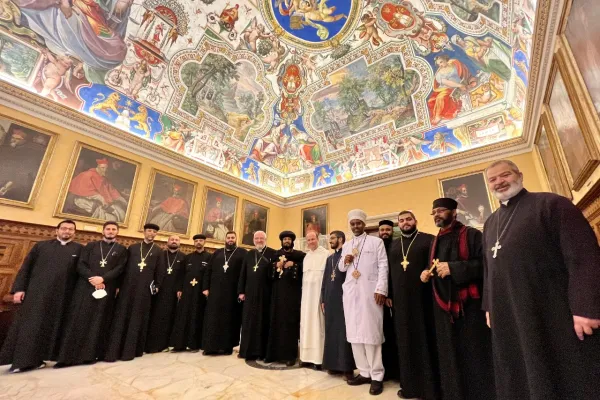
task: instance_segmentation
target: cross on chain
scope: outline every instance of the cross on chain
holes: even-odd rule
[[[404,271],[408,270],[407,269],[407,267],[410,263],[407,259],[407,257],[404,257],[403,262],[402,260],[401,264],[403,267]]]
[[[256,272],[259,267],[257,263],[253,268],[253,271]]]
[[[497,257],[497,253],[502,247],[499,242],[498,240],[497,240],[494,247],[491,248],[491,249],[493,252],[493,258],[495,258]]]
[[[106,268],[107,262],[106,260],[105,260],[101,260],[100,263],[100,267],[104,268],[105,266]]]
[[[168,274],[171,274],[173,270],[172,266],[171,268],[170,266],[167,270]]]
[[[190,284],[193,286],[194,286],[199,283],[198,282],[195,278],[191,281],[190,280]]]
[[[146,265],[145,260],[143,260],[139,263],[138,264],[139,268],[140,266],[140,271],[142,271],[147,264]]]

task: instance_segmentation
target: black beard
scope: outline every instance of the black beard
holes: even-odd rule
[[[415,227],[414,225],[411,229],[406,231],[402,230],[401,229],[402,234],[407,235],[405,236],[409,236],[413,234],[417,229],[416,225]]]
[[[282,248],[287,251],[291,250],[293,247],[293,245],[287,244],[282,244]]]
[[[387,250],[391,244],[393,240],[392,236],[387,238],[382,238],[383,241],[386,248]]]
[[[225,246],[227,250],[231,251],[232,250],[236,247],[235,244],[226,244]]]

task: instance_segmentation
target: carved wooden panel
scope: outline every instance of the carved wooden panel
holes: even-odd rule
[[[10,290],[18,271],[28,253],[37,242],[55,238],[55,227],[42,225],[30,224],[20,222],[4,220],[0,220],[0,310],[10,308],[12,301],[12,296],[10,296]],[[102,239],[102,234],[93,232],[78,231],[75,237],[75,241],[84,244]],[[118,236],[118,242],[127,247],[142,240],[137,238],[122,236]],[[185,244],[181,244],[181,251],[187,254],[194,250],[194,246]],[[166,247],[166,240],[158,240],[156,241],[162,248]],[[215,248],[206,246],[206,251],[213,252]]]

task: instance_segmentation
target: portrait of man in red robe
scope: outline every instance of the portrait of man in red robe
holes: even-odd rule
[[[180,183],[172,183],[172,187],[171,194],[167,197],[160,201],[157,205],[150,209],[147,218],[146,223],[153,223],[161,227],[162,231],[183,234],[187,233],[187,229],[189,221],[190,211],[190,206],[184,195],[184,185],[191,186],[182,182]],[[153,193],[152,199],[156,198],[160,198],[158,194]],[[163,180],[173,179],[163,176]]]

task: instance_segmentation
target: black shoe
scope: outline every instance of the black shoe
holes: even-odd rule
[[[286,362],[286,366],[289,367],[291,367],[295,365],[296,364],[296,360],[290,360]]]
[[[312,368],[317,371],[322,371],[322,365],[318,364],[314,364],[313,363]]]
[[[313,365],[311,363],[303,362],[302,361],[299,363],[299,367],[302,368],[309,368]]]
[[[215,355],[218,353],[213,351],[208,351],[204,350],[202,354],[206,356],[210,356]]]
[[[383,391],[383,382],[381,381],[372,380],[371,385],[369,392],[372,395],[378,395],[382,393]]]
[[[367,378],[359,374],[358,375],[348,379],[347,384],[351,386],[355,386],[372,383],[371,382],[371,378]]]
[[[53,368],[58,369],[69,367],[70,365],[66,363],[60,362],[56,363],[53,367]]]
[[[225,355],[231,355],[233,354],[233,350],[226,350],[225,352],[224,350],[222,354]]]

